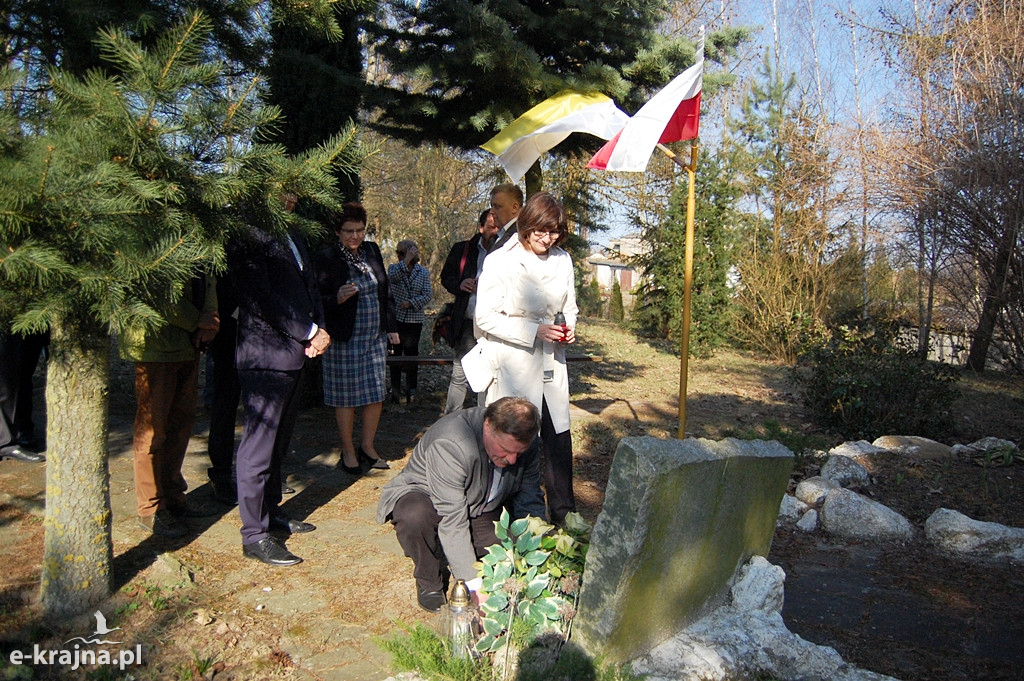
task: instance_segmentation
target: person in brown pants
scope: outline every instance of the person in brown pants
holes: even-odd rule
[[[165,309],[166,324],[153,331],[130,329],[122,335],[120,348],[123,358],[134,360],[137,408],[133,434],[134,478],[139,524],[153,534],[172,538],[184,536],[188,531],[184,517],[212,514],[208,508],[185,506],[187,484],[181,471],[194,422],[197,397],[199,347],[213,338],[220,326],[213,277],[198,276],[182,298]]]

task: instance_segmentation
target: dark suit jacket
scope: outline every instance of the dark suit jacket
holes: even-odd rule
[[[470,531],[470,518],[478,516],[484,509],[494,467],[485,451],[483,439],[484,406],[459,411],[444,417],[429,428],[417,444],[405,468],[383,488],[377,512],[378,523],[387,522],[397,500],[410,491],[419,491],[428,495],[441,518],[438,534],[454,578],[468,580],[477,576],[473,566],[476,559]],[[543,494],[540,487],[540,449],[538,440],[518,458],[516,464],[502,469],[498,497],[502,502],[511,506],[511,514],[515,519],[529,515],[546,518]]]
[[[254,226],[247,237],[240,237],[228,242],[229,267],[238,301],[239,316],[235,356],[237,369],[265,369],[288,371],[301,369],[305,360],[306,339],[313,324],[324,326],[323,309],[317,292],[310,259],[302,239],[295,232],[291,235],[305,266],[301,269],[286,239],[272,236]]]
[[[326,329],[333,340],[350,341],[356,317],[358,294],[350,298],[341,304],[337,303],[337,290],[350,279],[349,265],[340,250],[340,243],[335,243],[319,252],[314,261],[314,268],[321,303],[325,312]],[[375,242],[364,241],[360,247],[378,282],[377,292],[382,331],[386,333],[397,333],[397,326],[394,301],[380,249]]]
[[[466,311],[471,294],[460,289],[461,280],[477,277],[478,247],[481,235],[477,234],[469,240],[459,242],[452,246],[441,271],[440,279],[443,287],[455,296],[453,307],[452,326],[452,338],[459,338],[462,331]],[[466,256],[465,265],[460,276],[459,270],[464,252]]]
[[[518,238],[518,221],[514,220],[505,230],[490,248],[487,252],[491,253],[499,249],[512,238]]]

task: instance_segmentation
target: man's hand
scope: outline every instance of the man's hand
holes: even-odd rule
[[[387,333],[387,341],[392,345],[398,345],[401,343],[399,334],[396,332],[392,333]]]
[[[201,313],[198,320],[197,327],[202,330],[206,330],[216,332],[219,330],[220,322],[219,314],[216,310]]]
[[[329,334],[322,328],[318,328],[317,332],[309,342],[305,349],[305,353],[307,357],[312,358],[319,356],[327,349],[331,342]]]
[[[460,287],[459,287],[461,291],[469,293],[475,293],[477,286],[477,278],[468,278],[461,281]]]

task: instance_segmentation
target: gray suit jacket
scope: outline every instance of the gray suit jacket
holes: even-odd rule
[[[441,518],[438,534],[454,578],[468,580],[477,576],[473,566],[476,559],[470,532],[470,518],[477,516],[483,511],[494,468],[485,450],[482,437],[485,407],[476,407],[447,415],[430,427],[417,444],[405,468],[383,488],[377,514],[378,523],[387,522],[397,500],[409,491],[419,491],[428,495]],[[546,514],[540,483],[540,451],[538,438],[531,448],[520,456],[515,465],[500,469],[502,475],[498,497],[504,503],[510,503],[512,517],[519,518],[528,515],[545,518]]]

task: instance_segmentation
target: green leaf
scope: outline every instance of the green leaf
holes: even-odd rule
[[[516,548],[519,553],[527,553],[538,549],[541,544],[541,538],[536,536],[532,536],[528,533],[522,535],[517,539]]]
[[[496,612],[502,611],[508,606],[509,600],[507,595],[504,592],[498,591],[496,592],[492,592],[483,604],[485,608],[491,611]]]
[[[554,620],[558,618],[558,609],[559,601],[555,598],[545,598],[535,601],[534,606],[534,610],[535,614],[542,614],[545,618]]]
[[[524,559],[527,564],[533,566],[539,566],[545,562],[550,554],[542,551],[533,551],[525,556]]]
[[[489,635],[485,635],[480,638],[477,642],[475,647],[477,651],[484,652],[491,652],[491,647],[495,640],[493,636]]]
[[[504,629],[498,622],[491,618],[482,618],[481,623],[486,634],[492,637],[496,637],[500,636]]]
[[[544,591],[548,585],[548,579],[536,579],[527,586],[525,593],[525,598],[530,600],[537,599]]]
[[[494,579],[498,582],[498,586],[500,587],[504,581],[512,577],[513,566],[507,562],[503,562],[495,567]]]
[[[519,537],[525,533],[529,526],[529,521],[526,519],[519,519],[514,521],[510,527],[510,534]]]

